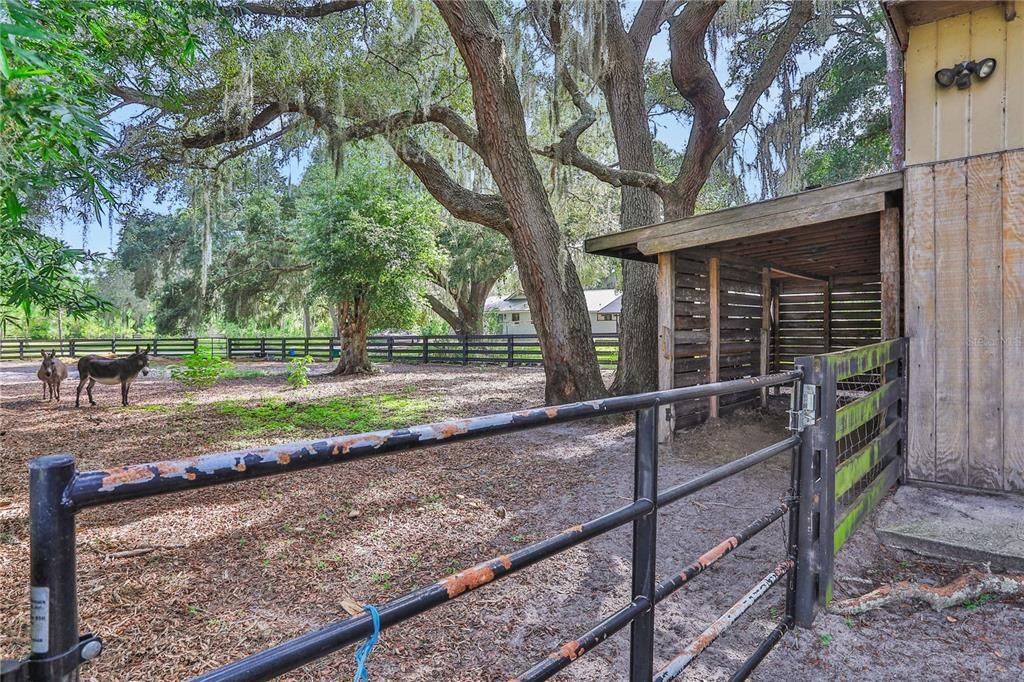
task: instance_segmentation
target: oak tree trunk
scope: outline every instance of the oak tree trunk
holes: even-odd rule
[[[496,281],[494,278],[481,281],[476,281],[456,288],[452,287],[448,288],[449,294],[454,302],[454,309],[434,295],[428,292],[426,298],[433,311],[445,321],[452,329],[455,334],[462,335],[479,335],[484,333],[484,320],[486,300]]]
[[[338,364],[329,374],[334,375],[347,375],[368,373],[373,370],[368,356],[367,343],[369,324],[367,302],[360,297],[352,301],[339,303],[337,307],[341,346]]]
[[[633,42],[625,32],[618,30],[611,33],[609,44],[610,60],[607,77],[600,83],[608,105],[610,121],[616,145],[620,169],[655,173],[656,169],[647,111],[644,101],[645,81],[642,58]],[[658,389],[658,312],[656,282],[656,265],[628,259],[623,261],[623,291],[620,333],[619,363],[612,391],[619,394],[630,394]],[[621,190],[620,228],[624,230],[658,222],[661,202],[654,192],[646,188],[623,186]]]
[[[436,5],[447,25],[466,64],[471,81],[482,154],[507,208],[514,257],[540,341],[546,377],[545,398],[547,403],[554,404],[599,397],[606,393],[592,340],[592,331],[582,286],[558,224],[553,214],[540,173],[534,162],[527,134],[518,85],[508,53],[493,17],[484,3],[459,3],[436,0]]]

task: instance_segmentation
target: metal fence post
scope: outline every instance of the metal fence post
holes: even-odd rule
[[[424,335],[423,340],[423,363],[426,364],[429,362],[429,337]]]
[[[831,600],[833,584],[835,510],[836,506],[835,491],[835,477],[837,465],[836,422],[837,398],[837,384],[835,368],[823,361],[820,376],[821,380],[820,395],[820,416],[819,427],[814,435],[818,441],[816,447],[821,452],[820,471],[820,513],[818,533],[819,542],[818,563],[819,576],[817,601],[819,605],[824,606]]]
[[[260,341],[260,356],[265,359],[266,356],[266,338],[261,336]]]
[[[657,537],[656,532],[657,510],[653,509],[649,514],[633,521],[632,562],[632,597],[645,596],[651,605],[647,611],[637,616],[631,625],[630,646],[630,682],[650,682],[653,677],[654,641],[655,563]],[[657,407],[648,407],[636,413],[634,487],[634,500],[646,499],[653,503],[657,496],[658,445],[657,440]]]
[[[464,366],[469,364],[469,343],[468,334],[464,334],[462,338],[463,354],[462,363]]]
[[[198,352],[198,337],[193,337],[192,341],[193,343],[192,352],[194,354]],[[213,347],[211,341],[210,348],[210,354],[213,355]]]
[[[393,336],[387,336],[387,360],[389,363],[393,362],[394,340]]]
[[[795,366],[804,372],[801,385],[801,394],[796,397],[793,417],[793,426],[802,432],[798,456],[797,491],[798,500],[795,543],[797,551],[797,559],[794,574],[793,616],[796,624],[802,627],[811,627],[816,614],[818,582],[816,551],[818,542],[819,498],[816,494],[820,469],[820,452],[816,447],[815,431],[818,425],[819,406],[818,401],[819,378],[815,374],[812,358],[800,358],[795,361]]]
[[[795,612],[796,623],[803,627],[810,627],[816,615],[817,606],[826,604],[831,597],[834,542],[836,446],[835,437],[836,393],[835,371],[828,363],[818,356],[797,359],[795,365],[803,370],[803,391],[797,420],[803,420],[799,467],[799,515],[797,545]]]
[[[69,339],[69,355],[72,357],[76,357],[76,345],[74,339]]]
[[[63,504],[63,495],[75,472],[74,456],[64,454],[36,458],[29,463],[30,475],[31,635],[31,666],[35,668],[30,678],[51,681],[65,681],[78,680],[77,667],[80,662],[77,599],[76,595],[75,524],[74,512]],[[99,654],[98,642],[89,652],[89,658]]]
[[[19,359],[24,360],[24,343],[23,339],[18,341],[19,347]]]
[[[514,367],[514,337],[511,335],[507,335],[507,361],[508,367]]]

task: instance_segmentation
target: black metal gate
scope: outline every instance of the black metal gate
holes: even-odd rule
[[[835,481],[829,453],[835,451],[836,422],[844,429],[865,414],[876,420],[880,414],[887,425],[876,439],[878,452],[887,456],[897,446],[897,456],[876,479],[883,482],[899,466],[901,436],[894,447],[890,429],[902,433],[901,398],[906,393],[900,368],[905,344],[887,346],[843,360],[844,352],[802,360],[798,368],[787,373],[243,451],[210,454],[188,459],[134,465],[104,471],[77,471],[71,454],[40,457],[30,464],[32,655],[18,661],[3,661],[0,682],[77,680],[79,666],[102,653],[102,642],[97,635],[80,635],[75,577],[75,514],[84,508],[617,413],[636,412],[634,502],[510,553],[493,558],[376,607],[380,629],[388,628],[630,522],[633,528],[631,601],[579,636],[572,639],[515,678],[520,680],[544,680],[571,664],[617,631],[630,624],[630,681],[670,681],[775,584],[786,578],[786,610],[778,625],[737,670],[732,679],[744,680],[793,624],[810,625],[818,603],[827,597],[830,576]],[[658,408],[681,400],[733,394],[764,387],[792,384],[791,437],[663,490],[658,481]],[[654,573],[657,547],[656,510],[785,452],[792,452],[791,487],[781,495],[780,504],[660,582]],[[654,606],[788,512],[788,554],[735,605],[657,674],[654,669]],[[194,678],[206,682],[269,680],[370,636],[375,632],[374,619],[367,611],[281,643]],[[882,366],[879,389],[837,411],[834,408],[837,382]],[[860,470],[869,459],[875,466],[883,461],[861,452],[850,458],[849,471]]]

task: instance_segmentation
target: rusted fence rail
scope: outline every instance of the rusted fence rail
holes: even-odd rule
[[[800,369],[780,374],[453,421],[372,433],[351,435],[95,471],[77,471],[73,455],[39,457],[30,464],[30,498],[32,655],[20,661],[5,661],[1,681],[77,679],[77,667],[100,654],[103,644],[97,635],[79,635],[75,569],[75,514],[89,507],[322,466],[343,465],[352,460],[619,413],[636,412],[634,499],[631,503],[575,525],[548,538],[492,559],[376,607],[383,630],[630,522],[633,526],[632,601],[518,676],[519,680],[545,680],[627,625],[631,626],[630,680],[649,682],[654,678],[654,606],[787,513],[811,502],[798,499],[796,452],[801,440],[797,434],[682,483],[659,489],[657,407],[680,400],[731,394],[767,386],[794,384],[793,396],[799,394]],[[658,582],[654,571],[657,541],[656,510],[785,452],[792,452],[794,477],[789,491],[780,491],[780,505],[715,546],[670,577]],[[365,638],[374,630],[371,615],[366,612],[314,630],[195,678],[205,682],[269,680]],[[789,543],[782,563],[787,567],[797,560],[797,515],[790,514]],[[795,610],[793,577],[787,583],[787,610],[778,627],[783,631],[792,624]],[[766,643],[754,653],[762,658],[770,648]],[[659,679],[672,679],[674,671],[661,671]],[[743,664],[751,670],[759,658]]]

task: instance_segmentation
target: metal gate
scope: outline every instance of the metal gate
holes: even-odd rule
[[[807,535],[800,537],[797,625],[810,626],[814,618],[816,605],[825,604],[831,599],[834,556],[889,490],[905,475],[907,426],[907,339],[901,338],[845,351],[797,359],[803,382],[800,408],[794,416],[802,433],[800,464],[800,496],[816,497],[819,503],[802,508],[801,532]]]
[[[573,663],[613,634],[630,624],[630,681],[665,682],[678,676],[695,658],[775,584],[786,579],[786,611],[777,626],[732,676],[744,680],[792,625],[810,625],[818,603],[828,598],[834,528],[837,547],[876,500],[902,462],[904,382],[901,369],[905,343],[891,343],[802,360],[798,368],[786,373],[391,430],[122,467],[103,471],[77,471],[73,455],[41,456],[30,464],[30,526],[32,654],[22,660],[2,662],[0,682],[77,680],[79,665],[100,655],[103,645],[99,636],[79,633],[75,567],[75,514],[84,508],[327,465],[340,465],[356,459],[619,413],[635,412],[634,502],[512,552],[498,556],[376,607],[381,631],[630,522],[633,528],[631,601],[517,676],[517,680],[544,680]],[[682,400],[725,395],[785,384],[791,385],[791,436],[681,483],[660,489],[658,478],[658,408]],[[785,452],[792,452],[790,489],[780,492],[780,504],[707,551],[668,578],[657,580],[655,565],[657,543],[656,510]],[[654,621],[656,605],[788,512],[787,555],[752,589],[659,672],[654,671]],[[299,636],[194,678],[206,682],[269,680],[368,637],[376,631],[372,614],[365,612]],[[862,469],[869,475],[886,462],[882,471],[833,527],[835,492]],[[885,427],[869,443],[841,463],[842,485],[833,474],[838,442],[875,421]],[[837,409],[840,383],[880,368],[878,388]]]

